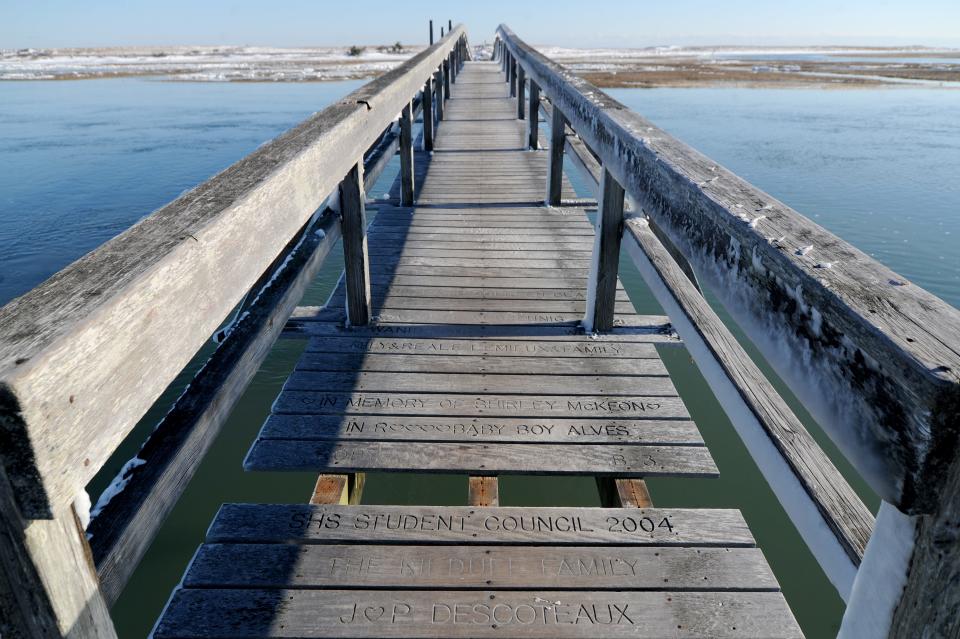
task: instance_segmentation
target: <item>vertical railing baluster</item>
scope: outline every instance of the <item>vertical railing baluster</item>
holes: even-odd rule
[[[423,150],[428,152],[433,150],[433,135],[434,131],[433,120],[433,103],[432,78],[428,78],[424,86],[422,94],[422,119],[423,123],[422,134],[422,142]]]
[[[546,203],[551,206],[557,206],[561,204],[564,153],[565,147],[565,136],[566,120],[555,103],[553,103],[550,127],[549,154],[548,159]]]
[[[527,129],[528,137],[528,144],[529,148],[535,150],[539,148],[539,120],[540,90],[539,85],[531,78],[529,82],[529,105]]]
[[[401,206],[412,206],[414,202],[415,183],[414,170],[414,154],[412,134],[413,109],[411,103],[407,103],[401,112],[400,123],[399,149],[401,169]]]
[[[444,60],[442,64],[444,83],[444,99],[450,99],[451,70],[451,65],[449,64],[449,60]]]
[[[594,245],[588,282],[586,311],[583,321],[584,329],[588,332],[608,332],[613,328],[615,315],[615,305],[620,248],[624,216],[624,189],[604,166],[601,171],[599,188],[600,192],[596,217]]]
[[[518,66],[515,58],[511,55],[509,63],[510,96],[514,98],[517,94],[517,74]]]
[[[371,316],[370,301],[371,297],[368,253],[366,233],[365,199],[363,179],[363,165],[362,160],[351,169],[340,184],[340,204],[345,272],[347,321],[349,326],[363,326],[369,323]]]
[[[525,118],[526,103],[525,102],[525,85],[526,87],[525,71],[522,66],[518,65],[517,70],[517,118],[521,120]]]
[[[442,63],[436,72],[434,72],[434,91],[436,118],[436,122],[438,123],[443,120],[444,94],[444,88],[442,67]]]

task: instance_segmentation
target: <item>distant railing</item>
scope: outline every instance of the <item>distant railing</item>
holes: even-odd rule
[[[551,126],[546,201],[559,205],[564,150],[596,186],[599,211],[584,327],[602,331],[613,327],[614,294],[621,240],[677,330],[789,517],[848,606],[842,633],[846,636],[911,636],[918,623],[935,629],[928,636],[947,636],[958,616],[936,612],[957,609],[960,593],[960,554],[955,520],[960,509],[960,461],[957,444],[960,431],[960,312],[687,146],[523,42],[505,24],[498,27],[494,53],[517,100],[518,115],[529,120],[531,149],[537,146],[536,129],[542,96],[548,101]],[[697,289],[704,281],[884,502],[871,539],[874,518]],[[624,200],[632,200],[634,210],[624,215]],[[945,554],[944,539],[954,548]]]
[[[401,155],[402,203],[413,204],[413,122],[418,108],[424,112],[423,143],[428,150],[450,85],[470,51],[462,25],[430,47],[322,111],[189,192],[0,309],[0,502],[0,637],[115,637],[107,607],[116,599],[332,247],[343,237],[349,317],[354,324],[366,324],[370,316],[369,266],[366,249],[364,195],[396,151]],[[219,333],[222,342],[118,479],[126,487],[96,513],[88,528],[89,546],[71,505],[133,427],[235,309],[235,320]]]

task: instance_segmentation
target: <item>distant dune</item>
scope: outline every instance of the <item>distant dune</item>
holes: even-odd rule
[[[771,86],[865,87],[918,85],[960,88],[960,50],[919,47],[690,47],[598,48],[582,49],[542,46],[539,50],[601,87],[711,86],[726,85],[758,87]],[[300,82],[371,78],[387,71],[423,48],[369,45],[364,47],[320,47],[286,48],[215,46],[181,47],[118,47],[112,48],[0,50],[0,80],[58,80],[139,76],[154,76],[176,81],[221,82]],[[489,45],[477,47],[477,57],[488,57]]]

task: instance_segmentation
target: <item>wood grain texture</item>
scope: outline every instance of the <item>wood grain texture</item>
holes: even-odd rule
[[[419,638],[447,637],[550,638],[674,637],[719,639],[760,637],[767,639],[803,637],[781,593],[707,592],[703,593],[526,591],[384,591],[183,589],[176,592],[153,636],[163,639],[205,636],[225,637],[386,637]]]
[[[370,266],[366,233],[365,194],[362,162],[354,165],[340,184],[340,206],[342,234],[343,238],[344,276],[346,295],[346,321],[353,326],[362,326],[368,324],[371,317]]]
[[[467,545],[472,544],[512,544],[649,546],[752,547],[755,541],[738,510],[723,509],[522,507],[416,506],[363,505],[359,506],[316,506],[300,504],[269,505],[253,504],[223,504],[208,531],[207,541],[215,543],[388,543],[411,544],[419,543]]]
[[[508,546],[422,546],[243,544],[205,544],[199,549],[182,581],[185,588],[405,588],[601,590],[709,591],[776,591],[780,589],[759,548],[550,547]]]
[[[234,406],[269,353],[287,319],[340,237],[339,223],[334,215],[327,215],[303,231],[302,241],[295,242],[282,260],[283,270],[269,269],[263,287],[255,292],[254,299],[217,349],[154,430],[136,455],[145,462],[127,471],[125,489],[111,499],[90,523],[88,533],[104,597],[111,604],[115,601],[199,466],[231,413]]]
[[[612,475],[626,477],[717,477],[718,471],[706,447],[688,446],[544,444],[456,443],[435,442],[427,446],[414,442],[337,440],[329,441],[275,440],[257,439],[244,461],[245,470],[276,471],[360,472],[367,470],[394,472],[543,475]]]
[[[780,460],[765,458],[758,461],[761,470],[785,504],[799,529],[816,554],[828,548],[807,535],[820,534],[821,523],[832,532],[837,542],[854,566],[859,565],[873,526],[873,516],[756,365],[648,228],[640,220],[627,223],[627,236],[632,256],[643,274],[650,268],[664,283],[666,292],[660,300],[664,306],[675,304],[678,312],[688,319],[691,327],[689,339],[701,341],[705,357],[710,357],[722,370],[732,387],[734,396],[718,388],[717,394],[732,401],[740,401],[746,412],[738,421],[745,426],[752,423],[772,443],[786,465],[780,468]],[[789,473],[787,481],[798,481],[809,501],[799,502],[781,478],[784,472]],[[822,519],[815,527],[808,524],[810,514]],[[728,403],[727,409],[736,414],[736,407]],[[819,559],[825,563],[828,558],[820,554]]]
[[[615,314],[615,292],[617,287],[621,237],[623,232],[624,190],[604,168],[601,172],[600,186],[599,209],[597,215],[595,240],[588,284],[588,300],[583,321],[585,329],[592,332],[607,332],[614,326]]]
[[[399,151],[401,167],[400,171],[401,193],[401,205],[406,206],[413,205],[415,189],[413,136],[412,131],[413,116],[411,104],[405,104],[402,110],[399,122],[400,127]]]
[[[481,418],[404,416],[400,415],[377,416],[376,415],[270,415],[259,436],[264,439],[325,440],[341,439],[463,442],[470,441],[517,443],[645,444],[704,445],[696,427],[692,422],[680,420],[568,419],[534,418]]]
[[[755,344],[882,497],[909,513],[931,512],[956,449],[959,415],[939,409],[956,403],[960,393],[960,312],[660,129],[592,85],[532,49],[503,24],[498,31],[510,51],[619,182],[695,267],[699,277],[713,290],[737,321],[748,326]]]

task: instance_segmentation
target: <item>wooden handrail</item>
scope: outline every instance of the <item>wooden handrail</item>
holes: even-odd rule
[[[630,195],[678,247],[739,323],[748,327],[753,341],[877,492],[905,512],[928,512],[933,509],[960,431],[960,416],[938,408],[956,402],[960,392],[960,312],[653,125],[586,81],[541,55],[502,24],[497,31],[509,54],[537,84]]]
[[[4,436],[3,462],[23,513],[32,518],[47,517],[70,502],[99,469],[127,433],[342,179],[386,126],[391,123],[460,40],[465,31],[460,26],[435,45],[340,100],[158,211],[0,310],[0,415]]]

